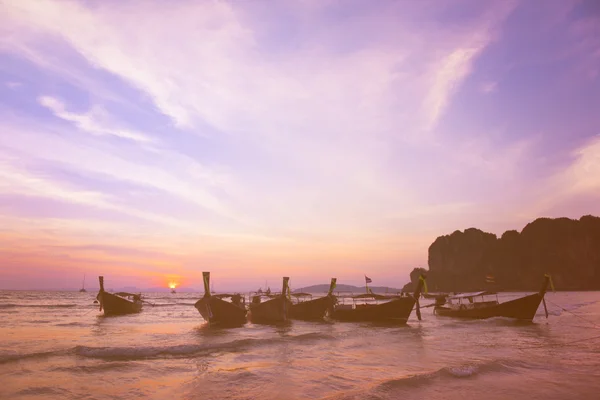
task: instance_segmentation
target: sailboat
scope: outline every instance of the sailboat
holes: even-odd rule
[[[84,275],[83,281],[82,283],[82,287],[79,291],[80,293],[84,293],[87,292],[85,288],[85,273]]]

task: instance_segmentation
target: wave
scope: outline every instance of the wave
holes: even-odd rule
[[[48,309],[61,308],[73,308],[79,306],[76,304],[13,304],[9,303],[7,304],[0,304],[0,309],[23,308],[44,308]]]
[[[301,342],[305,341],[322,340],[333,340],[337,339],[334,336],[322,333],[316,332],[310,332],[312,333],[307,333],[303,334],[286,336],[284,338],[288,340]]]
[[[57,387],[41,386],[31,387],[22,390],[17,393],[17,395],[26,396],[55,396],[61,398],[69,397],[68,396],[70,392],[65,389]]]
[[[245,351],[249,348],[267,345],[272,345],[278,342],[289,341],[299,342],[319,340],[331,340],[336,338],[330,335],[315,332],[291,336],[285,336],[277,338],[263,338],[257,339],[251,338],[239,339],[228,342],[212,344],[186,344],[166,346],[115,347],[99,347],[77,346],[74,353],[83,357],[110,360],[136,360],[169,357],[184,357],[213,354],[213,353]]]
[[[80,322],[70,322],[68,323],[62,323],[54,324],[54,326],[64,327],[77,326],[88,326],[88,324]]]
[[[77,373],[96,373],[98,372],[103,373],[107,371],[119,371],[128,370],[132,369],[136,367],[136,363],[124,362],[102,362],[92,365],[79,365],[63,367],[64,366],[59,366],[52,368],[52,371],[58,372]]]
[[[56,350],[52,351],[47,351],[28,353],[21,353],[14,351],[0,351],[0,364],[18,361],[27,359],[44,358],[60,355],[68,354],[71,350]]]
[[[89,358],[95,358],[109,360],[139,360],[152,358],[173,357],[182,357],[202,355],[206,355],[217,352],[233,352],[240,351],[249,347],[272,343],[272,339],[240,339],[229,342],[204,345],[190,344],[186,344],[167,346],[151,346],[129,347],[99,347],[77,346],[75,349],[75,354]]]
[[[526,367],[524,363],[516,361],[512,362],[497,360],[480,363],[471,363],[455,366],[447,366],[431,372],[413,375],[396,379],[387,380],[378,385],[374,390],[388,392],[400,389],[411,388],[432,384],[435,382],[450,379],[467,379],[481,374],[498,372],[509,373],[517,373],[519,368]]]

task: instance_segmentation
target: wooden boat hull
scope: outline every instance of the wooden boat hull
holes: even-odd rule
[[[133,301],[133,302],[115,295],[107,292],[98,292],[97,299],[101,306],[104,311],[104,315],[121,315],[128,314],[137,313],[141,312],[142,308],[142,301]]]
[[[292,304],[290,300],[285,297],[281,296],[261,303],[251,303],[249,307],[249,317],[252,323],[275,323],[287,321],[290,317],[290,311]]]
[[[529,321],[533,320],[539,306],[544,297],[544,293],[537,293],[506,302],[485,307],[469,309],[470,308],[458,309],[442,306],[436,306],[433,311],[436,315],[453,317],[458,318],[485,319],[495,317],[503,317]]]
[[[335,307],[331,319],[348,322],[385,322],[406,323],[412,311],[416,301],[412,296],[408,296],[394,299],[388,302],[380,304],[374,304],[358,305],[352,309],[346,309],[339,307]]]
[[[320,298],[291,305],[290,316],[292,319],[309,320],[318,320],[324,318],[328,310],[333,309],[336,299],[334,296],[326,296]]]
[[[247,322],[246,316],[247,310],[243,307],[231,303],[213,296],[206,296],[196,302],[194,306],[199,312],[205,321],[212,325],[232,326],[241,325]]]

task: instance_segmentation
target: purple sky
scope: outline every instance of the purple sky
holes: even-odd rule
[[[534,218],[600,214],[600,5],[596,0],[461,1],[175,1],[141,0],[97,1],[4,0],[0,2],[0,288],[77,287],[84,272],[92,282],[102,273],[112,285],[161,286],[172,280],[186,286],[201,287],[201,270],[210,270],[219,285],[234,289],[256,288],[267,280],[276,288],[282,275],[290,275],[292,288],[337,278],[340,283],[363,284],[365,272],[377,284],[401,287],[412,267],[427,265],[427,247],[437,236],[473,226],[499,234],[508,229],[520,229]]]

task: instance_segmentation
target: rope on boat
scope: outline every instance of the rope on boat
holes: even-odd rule
[[[569,313],[578,318],[590,324],[599,329],[600,329],[600,325],[596,324],[596,323],[585,318],[571,311],[566,309],[559,305],[549,300],[547,300],[549,303],[559,308],[563,311]]]
[[[600,339],[600,335],[596,336],[590,337],[575,340],[563,343],[544,344],[536,345],[531,346],[517,347],[518,350],[522,350],[538,348],[549,347],[555,347],[558,345],[562,346],[566,346],[578,343]],[[600,328],[600,326],[594,322],[587,319],[549,300],[546,300],[551,304],[565,312],[569,313],[585,322],[590,324],[597,328]]]
[[[96,310],[96,307],[95,307],[91,309],[81,315],[80,318],[81,318],[87,315],[93,311]]]

